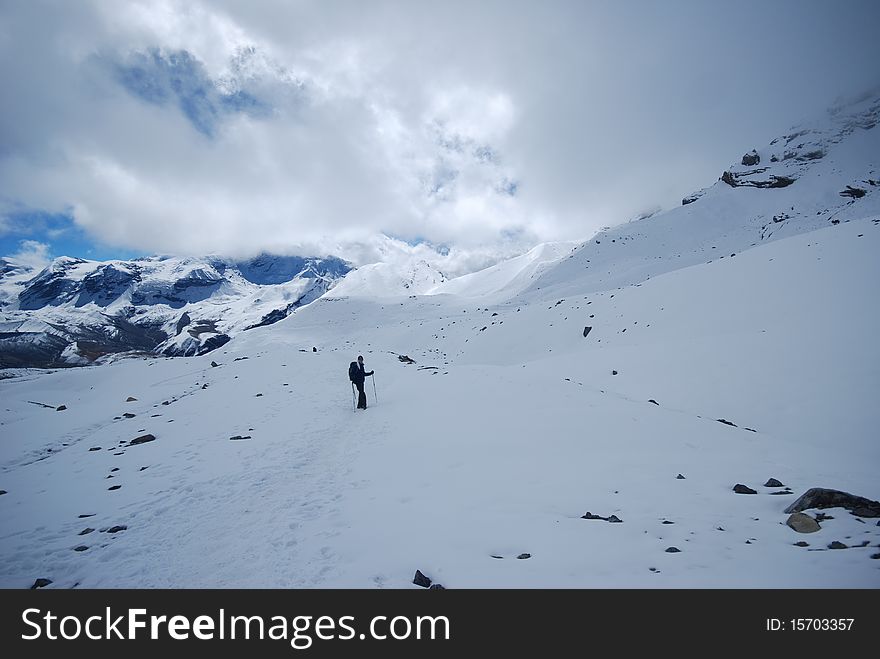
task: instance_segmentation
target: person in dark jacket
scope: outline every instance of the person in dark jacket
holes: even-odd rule
[[[363,357],[362,355],[357,357],[357,367],[355,370],[352,380],[357,388],[358,394],[358,400],[357,409],[367,409],[366,396],[364,389],[365,376],[373,376],[374,372],[375,371],[365,372]]]

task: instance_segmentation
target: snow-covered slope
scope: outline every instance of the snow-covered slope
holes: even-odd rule
[[[243,263],[219,258],[178,258],[154,257],[125,261],[98,262],[66,257],[58,258],[38,274],[21,264],[5,261],[0,272],[0,366],[52,366],[84,364],[108,354],[136,351],[178,355],[202,354],[218,347],[239,331],[274,322],[329,290],[350,269],[347,263],[335,258],[318,259],[262,255]]]
[[[388,263],[377,263],[364,265],[349,273],[328,295],[334,297],[370,297],[375,298],[399,296],[403,294],[412,295],[422,294],[446,280],[445,275],[425,259],[413,258],[402,262]]]
[[[880,218],[868,218],[769,243],[727,259],[685,268],[618,291],[487,307],[452,295],[394,299],[321,299],[274,325],[245,333],[211,355],[187,360],[151,358],[0,382],[2,435],[0,454],[0,585],[27,588],[38,578],[52,579],[51,587],[409,587],[416,568],[449,587],[880,587],[877,521],[832,508],[817,533],[801,535],[785,525],[784,508],[809,487],[831,487],[877,500],[880,413],[872,398],[880,386],[880,346],[875,338]],[[359,352],[376,374],[367,412],[353,413],[346,364]],[[754,496],[733,493],[738,482],[757,490]],[[772,476],[791,489],[763,487]],[[580,518],[588,512],[623,522]],[[417,361],[405,366],[395,353],[405,353]],[[825,550],[835,540],[849,548]],[[156,440],[131,444],[148,433]]]
[[[482,297],[485,302],[492,299],[508,297],[525,289],[550,263],[559,259],[571,252],[579,243],[573,242],[542,243],[524,254],[504,261],[482,270],[449,280],[426,291],[427,294],[452,294],[470,298]]]
[[[744,154],[742,162],[760,161],[752,165],[736,164],[730,167],[714,185],[686,198],[684,206],[601,232],[555,266],[547,269],[529,287],[540,296],[605,290],[640,282],[662,273],[732,255],[759,244],[829,226],[845,220],[880,214],[880,96],[871,96],[856,103],[839,107],[810,125],[799,126],[762,149]]]

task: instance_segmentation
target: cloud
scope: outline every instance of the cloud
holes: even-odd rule
[[[6,256],[13,261],[32,267],[37,270],[41,270],[47,266],[51,260],[48,244],[32,240],[25,240],[20,242],[20,249],[15,253]]]
[[[622,222],[650,208],[677,204],[683,195],[713,182],[731,161],[828,105],[838,95],[876,83],[880,44],[871,31],[880,10],[873,2],[853,3],[846,11],[863,17],[856,23],[841,20],[837,6],[788,1],[769,4],[744,0],[734,10],[704,2],[613,4],[563,2],[548,6],[525,2],[373,3],[143,1],[95,2],[10,4],[0,17],[0,82],[5,92],[0,111],[0,209],[21,207],[71,214],[76,224],[102,243],[149,252],[251,254],[261,251],[359,254],[357,263],[381,253],[382,236],[396,236],[402,244],[447,245],[462,268],[525,249],[539,241],[585,238],[600,227]]]

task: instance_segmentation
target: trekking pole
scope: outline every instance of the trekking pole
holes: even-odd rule
[[[376,402],[378,402],[377,391],[376,393],[375,376],[373,375],[371,376],[374,387],[374,398]]]
[[[355,410],[355,391],[354,384],[352,381],[351,385],[353,398],[352,399],[352,403],[353,407],[352,408],[354,412]]]

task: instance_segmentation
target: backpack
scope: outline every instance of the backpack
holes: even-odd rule
[[[349,370],[349,377],[350,381],[354,382],[356,380],[357,374],[359,370],[357,362],[354,361],[350,363]]]

